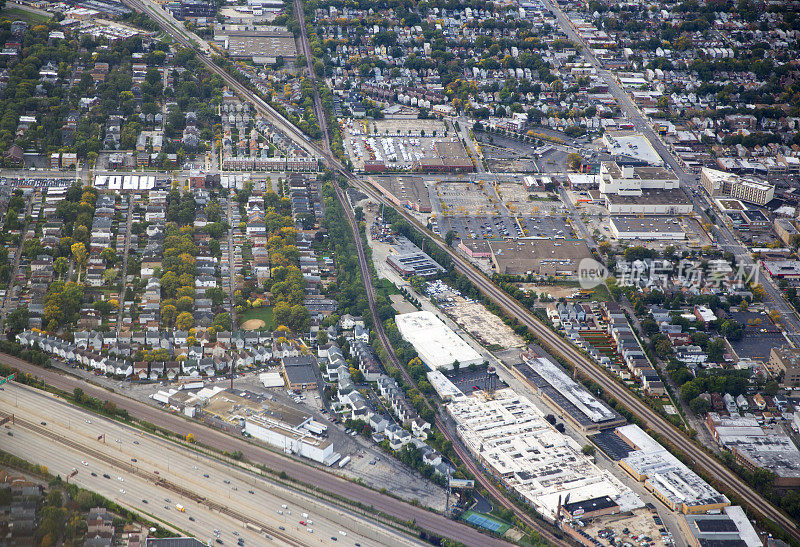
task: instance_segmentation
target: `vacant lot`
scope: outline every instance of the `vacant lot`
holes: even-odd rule
[[[497,316],[490,312],[480,303],[466,300],[459,296],[453,296],[453,302],[443,310],[459,325],[484,346],[490,349],[504,349],[520,347],[524,347],[524,341],[518,336]]]

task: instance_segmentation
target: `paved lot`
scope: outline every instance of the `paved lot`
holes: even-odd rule
[[[448,373],[448,377],[461,392],[467,395],[471,394],[477,386],[478,390],[488,391],[492,385],[490,380],[491,376],[485,367],[479,367],[478,370],[472,371],[468,369],[462,369],[457,372]],[[497,379],[493,386],[495,390],[501,389],[508,386],[501,380]]]

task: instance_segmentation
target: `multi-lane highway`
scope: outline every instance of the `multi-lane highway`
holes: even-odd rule
[[[493,546],[508,545],[503,541],[486,535],[471,527],[438,514],[351,482],[324,469],[272,451],[249,442],[240,437],[230,435],[178,415],[170,413],[87,383],[80,379],[64,374],[54,369],[44,369],[6,354],[0,354],[0,362],[19,370],[38,377],[50,385],[69,392],[77,388],[82,389],[86,395],[113,402],[118,409],[125,409],[132,418],[146,421],[166,430],[183,435],[192,433],[198,442],[216,451],[241,452],[245,460],[266,466],[275,473],[284,472],[292,479],[349,500],[354,500],[372,508],[376,514],[382,513],[406,521],[414,521],[420,528],[442,536],[457,539],[466,545]]]
[[[13,382],[0,391],[0,414],[14,416],[14,421],[3,433],[3,449],[46,466],[50,472],[66,478],[74,468],[78,473],[70,481],[91,490],[96,491],[121,504],[152,515],[200,538],[211,538],[218,529],[223,538],[243,537],[261,545],[269,534],[282,544],[301,545],[329,543],[332,536],[342,545],[419,545],[418,541],[365,517],[326,503],[309,495],[295,491],[173,443],[79,409],[51,395]]]

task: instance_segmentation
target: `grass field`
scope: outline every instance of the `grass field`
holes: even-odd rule
[[[274,330],[273,319],[273,311],[271,307],[263,306],[262,307],[249,309],[239,315],[238,318],[240,325],[246,322],[246,321],[255,319],[264,321],[265,325],[260,330]]]
[[[45,16],[18,8],[8,7],[0,10],[0,19],[6,19],[11,21],[20,20],[24,21],[32,25],[42,23],[48,21],[50,17]]]

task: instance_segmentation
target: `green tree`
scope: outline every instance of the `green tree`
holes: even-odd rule
[[[193,327],[194,322],[192,314],[188,312],[183,312],[178,315],[176,319],[175,324],[176,328],[180,330],[188,330]]]

